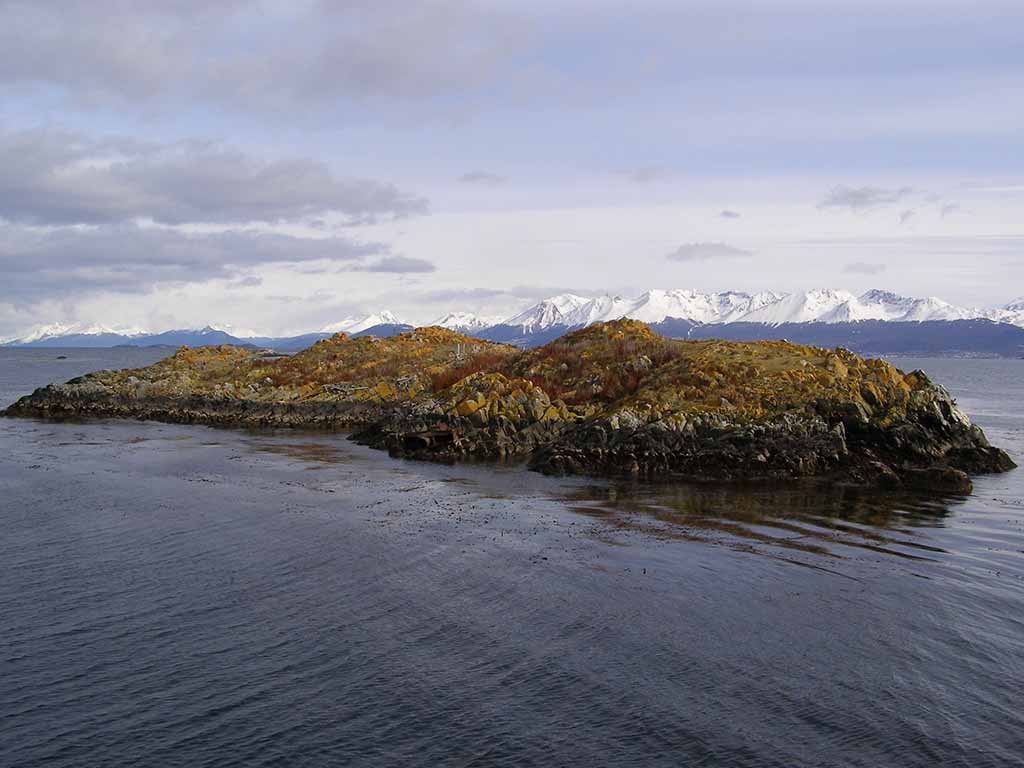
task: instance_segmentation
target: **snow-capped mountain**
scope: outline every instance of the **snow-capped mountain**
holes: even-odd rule
[[[772,325],[815,321],[834,313],[839,307],[856,301],[854,294],[844,290],[817,289],[782,296],[774,302],[768,302],[758,309],[752,310],[736,317],[734,321],[761,323]]]
[[[220,331],[232,336],[239,338],[251,338],[260,337],[264,335],[248,327],[241,327],[231,324],[218,322],[207,326],[200,331],[200,333],[210,331]]]
[[[475,331],[494,326],[502,321],[502,317],[492,316],[482,316],[467,312],[456,311],[448,313],[430,324],[458,331]]]
[[[1024,327],[1024,297],[1014,300],[1008,303],[998,310],[992,310],[985,314],[987,318]]]
[[[113,335],[130,337],[146,335],[148,331],[138,328],[113,327],[99,324],[71,323],[56,322],[37,326],[24,335],[12,340],[21,343],[29,343],[66,336],[94,336]]]
[[[848,301],[820,319],[824,322],[841,322],[865,320],[877,320],[896,321],[913,311],[918,300],[891,292],[875,289],[866,292],[852,301]]]
[[[397,325],[401,323],[394,314],[389,311],[385,310],[380,312],[359,316],[349,316],[337,322],[325,326],[320,330],[324,333],[338,333],[355,334],[380,325]]]
[[[504,321],[505,325],[520,327],[524,333],[532,333],[555,326],[566,326],[578,324],[570,321],[570,316],[593,300],[588,298],[569,293],[565,293],[544,300],[530,307],[516,315]]]
[[[527,334],[558,326],[573,327],[627,317],[647,323],[657,323],[669,318],[689,319],[701,323],[730,322],[750,311],[778,301],[785,294],[766,292],[753,295],[732,291],[713,293],[702,293],[690,290],[668,290],[654,289],[633,298],[607,294],[590,299],[572,294],[564,294],[547,299],[504,321],[504,325],[519,327]]]
[[[1001,308],[989,310],[959,307],[934,297],[914,298],[880,290],[870,290],[858,296],[848,291],[839,289],[817,289],[793,293],[761,292],[753,295],[735,291],[707,293],[678,289],[648,291],[635,298],[607,295],[589,299],[571,294],[563,294],[543,301],[504,321],[504,325],[520,327],[524,333],[533,333],[555,327],[575,327],[621,318],[630,318],[654,325],[672,317],[704,325],[741,322],[774,325],[815,322],[831,324],[872,320],[895,322],[916,322],[946,320],[987,319],[1024,326],[1024,299]]]

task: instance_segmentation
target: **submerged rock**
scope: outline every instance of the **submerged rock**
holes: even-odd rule
[[[184,348],[152,367],[128,371],[103,371],[40,389],[9,407],[6,415],[54,418],[119,417],[227,425],[304,426],[354,429],[353,439],[397,455],[438,460],[524,457],[535,470],[560,474],[611,474],[717,480],[822,479],[839,482],[968,491],[971,474],[1004,471],[1015,466],[1007,454],[991,445],[945,390],[919,371],[905,374],[884,361],[863,359],[844,349],[828,350],[779,342],[668,341],[635,321],[615,321],[573,332],[539,349],[524,352],[437,328],[421,329],[389,339],[351,339],[341,334],[287,358],[232,347]]]

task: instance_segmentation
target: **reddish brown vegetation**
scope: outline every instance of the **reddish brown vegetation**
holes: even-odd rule
[[[464,378],[473,374],[483,372],[504,372],[510,355],[504,351],[500,353],[494,352],[485,352],[474,355],[463,363],[435,374],[431,378],[432,388],[435,393],[445,390]]]

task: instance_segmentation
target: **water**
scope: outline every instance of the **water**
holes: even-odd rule
[[[1024,764],[1024,471],[979,479],[970,499],[768,489],[637,485],[548,479],[517,467],[441,466],[393,460],[331,434],[249,432],[131,422],[59,424],[0,419],[0,766],[636,765],[653,766],[1003,766]],[[900,360],[901,368],[923,367],[954,391],[995,442],[1024,458],[1024,361]],[[25,351],[0,351],[0,400],[6,402],[42,383],[96,368],[146,364],[162,354],[151,350]]]

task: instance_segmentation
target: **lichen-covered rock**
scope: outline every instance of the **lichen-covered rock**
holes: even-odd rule
[[[474,373],[436,395],[431,407],[424,408],[422,403],[407,403],[395,407],[383,419],[358,431],[353,437],[359,442],[387,450],[394,455],[448,460],[469,456],[485,458],[504,458],[525,454],[548,442],[579,418],[560,400],[552,401],[545,391],[526,379],[510,378],[498,373]]]

